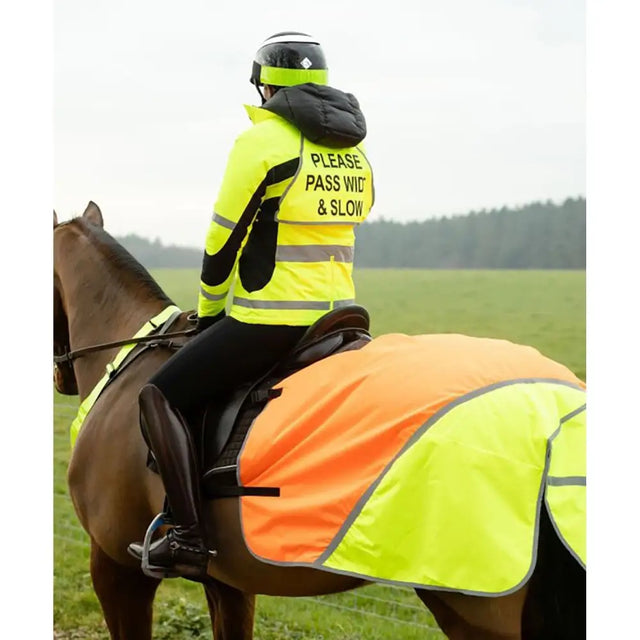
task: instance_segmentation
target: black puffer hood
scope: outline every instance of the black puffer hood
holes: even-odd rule
[[[283,118],[298,128],[306,138],[312,142],[333,148],[343,148],[355,146],[366,137],[366,123],[357,100],[353,95],[328,86],[311,83],[306,83],[282,88],[272,97],[264,103],[262,107]]]

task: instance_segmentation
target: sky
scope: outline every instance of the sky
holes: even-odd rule
[[[100,206],[111,235],[136,234],[168,244],[202,246],[228,156],[236,136],[251,125],[241,105],[258,103],[258,95],[248,80],[254,53],[268,36],[287,29],[310,33],[321,40],[329,65],[330,84],[357,96],[367,122],[366,152],[374,168],[376,202],[370,219],[416,220],[549,199],[557,201],[586,194],[585,143],[585,3],[580,0],[449,0],[445,2],[399,0],[393,3],[328,1],[280,3],[280,11],[263,2],[111,0],[107,3],[67,0],[54,3],[53,116],[54,152],[54,206],[61,220],[81,213],[90,199]]]

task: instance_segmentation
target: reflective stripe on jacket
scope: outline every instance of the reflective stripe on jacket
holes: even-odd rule
[[[231,152],[206,239],[198,307],[199,316],[212,316],[223,310],[232,289],[229,315],[243,322],[265,324],[309,325],[331,309],[354,302],[355,295],[352,274],[354,254],[354,227],[367,217],[373,202],[373,181],[371,168],[360,146],[337,148],[314,144],[303,136],[299,129],[282,117],[262,108],[246,107],[254,126],[239,136]]]

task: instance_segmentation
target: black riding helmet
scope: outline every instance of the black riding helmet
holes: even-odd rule
[[[276,87],[291,86],[311,82],[325,86],[328,82],[328,70],[323,50],[317,40],[308,34],[297,32],[281,32],[273,35],[263,42],[254,57],[250,81],[256,88],[261,97],[263,104],[265,100],[260,87],[266,85],[271,85]]]

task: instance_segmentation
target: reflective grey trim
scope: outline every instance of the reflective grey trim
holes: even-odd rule
[[[371,204],[371,208],[373,208],[375,201],[375,191],[374,178],[373,169],[366,155],[359,145],[355,147],[362,155],[369,166],[370,173],[371,177],[371,193],[372,199]]]
[[[568,476],[564,477],[548,476],[547,481],[548,485],[553,486],[586,486],[586,476]]]
[[[354,258],[354,247],[346,245],[278,245],[276,252],[276,262],[328,262],[332,256],[335,262],[352,263]]]
[[[236,223],[214,212],[212,217],[212,221],[225,228],[232,230],[236,228]]]
[[[200,288],[200,292],[203,297],[208,300],[213,301],[219,301],[224,299],[227,297],[227,293],[219,294],[212,294],[208,292],[201,286]]]
[[[342,300],[337,300],[333,302],[333,307],[334,309],[350,305],[355,303],[355,299],[346,299]]]
[[[240,306],[249,308],[264,309],[291,310],[329,310],[332,303],[324,301],[274,301],[254,300],[238,297],[233,297],[233,304]]]
[[[561,532],[555,520],[552,509],[550,507],[546,491],[544,497],[544,502],[551,524],[559,539],[570,554],[578,563],[582,568],[586,570],[586,565],[569,544]],[[582,412],[586,411],[586,404],[585,404],[570,412],[561,418],[558,428],[550,438],[548,446],[549,455],[547,456],[549,462],[551,457],[551,448],[555,439],[559,434],[564,423]],[[586,485],[586,477],[585,479],[585,487]]]
[[[300,136],[299,163],[296,172],[292,178],[290,182],[286,187],[280,199],[279,205],[278,209],[275,214],[275,221],[280,223],[279,214],[280,208],[285,198],[295,182],[298,179],[303,163],[304,136],[301,132]]]
[[[349,299],[337,300],[332,302],[326,301],[275,301],[253,300],[240,297],[234,297],[232,303],[243,307],[261,309],[294,310],[329,310],[344,307],[355,303],[355,299]]]
[[[582,412],[586,410],[586,404],[583,404],[583,405],[577,408],[561,418],[560,424],[562,424]]]

